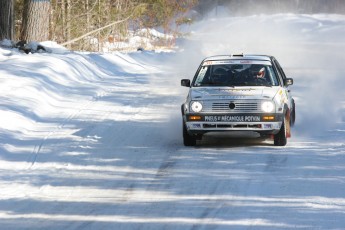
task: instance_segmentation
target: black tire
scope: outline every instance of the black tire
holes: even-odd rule
[[[185,146],[195,146],[196,144],[196,137],[190,135],[187,131],[186,125],[183,122],[183,142]]]
[[[292,110],[290,118],[290,126],[293,127],[295,123],[296,116],[295,103],[293,99],[292,102]]]
[[[285,146],[287,143],[287,139],[286,124],[287,120],[286,122],[286,117],[285,115],[280,131],[275,135],[274,136],[274,145],[277,146]]]

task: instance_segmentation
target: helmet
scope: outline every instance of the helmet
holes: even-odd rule
[[[262,78],[260,79],[265,78],[265,67],[263,67],[258,71],[257,76],[257,78]]]

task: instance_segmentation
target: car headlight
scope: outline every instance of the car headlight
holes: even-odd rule
[[[273,112],[273,111],[275,107],[273,102],[267,101],[261,104],[263,105],[261,107],[263,111],[268,113]]]
[[[195,101],[191,103],[191,110],[194,112],[200,112],[202,109],[202,104],[200,102],[196,101]]]

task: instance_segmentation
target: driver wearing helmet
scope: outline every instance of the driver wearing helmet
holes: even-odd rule
[[[265,69],[263,66],[258,72],[256,76],[257,79],[265,79],[265,74],[266,76]]]

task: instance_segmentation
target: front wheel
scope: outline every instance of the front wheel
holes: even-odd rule
[[[279,132],[275,135],[274,136],[274,145],[277,146],[285,146],[287,143],[287,131],[286,122],[287,122],[286,115],[283,121],[282,125]]]
[[[185,146],[195,146],[196,144],[196,137],[193,136],[188,133],[187,129],[185,124],[183,122],[183,142]]]

